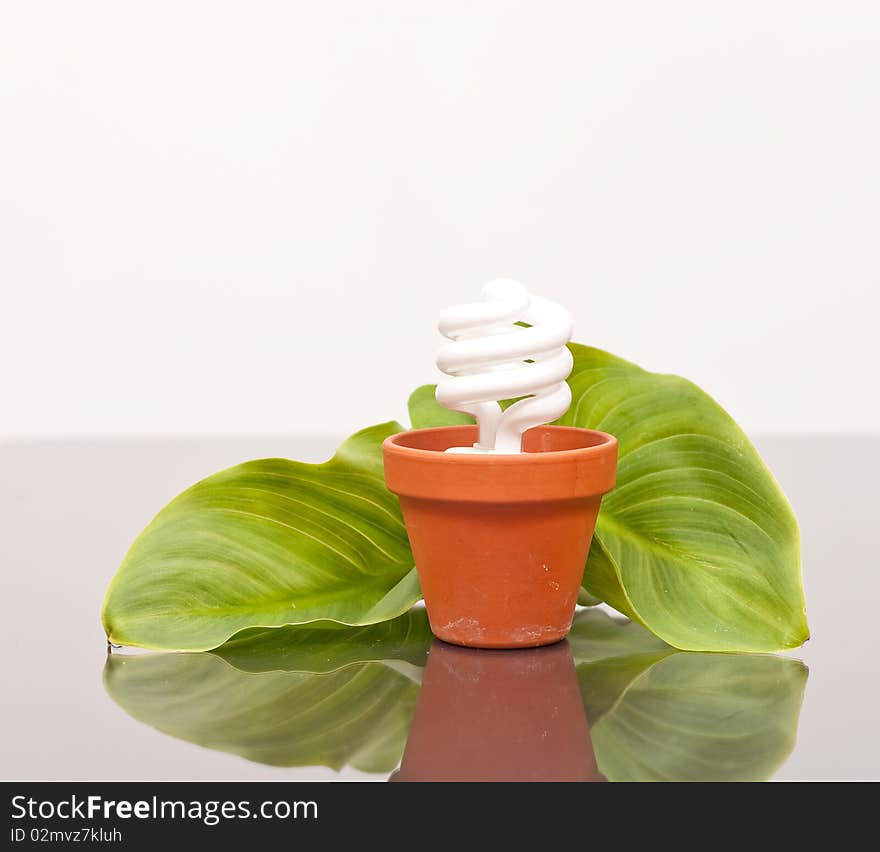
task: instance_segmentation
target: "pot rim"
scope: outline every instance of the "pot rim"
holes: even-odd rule
[[[582,433],[598,439],[596,443],[564,450],[528,451],[517,453],[449,453],[442,450],[421,449],[400,444],[399,440],[405,436],[416,434],[438,434],[446,432],[456,432],[465,429],[477,431],[476,425],[462,424],[456,425],[406,430],[390,436],[383,441],[382,449],[384,453],[441,464],[472,465],[521,465],[554,464],[568,460],[585,460],[592,456],[602,456],[617,444],[617,439],[611,434],[598,430],[572,426],[550,425],[535,426],[532,430],[577,433]]]

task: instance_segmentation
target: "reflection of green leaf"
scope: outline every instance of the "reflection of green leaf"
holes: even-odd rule
[[[626,657],[643,654],[667,654],[673,651],[671,647],[637,623],[613,617],[600,610],[588,610],[579,612],[575,615],[568,638],[575,661],[579,664],[607,660],[618,657]]]
[[[599,610],[579,612],[575,617],[569,637],[581,685],[582,697],[590,726],[594,725],[615,702],[637,676],[652,664],[676,651],[636,622],[614,618]]]
[[[105,671],[105,687],[113,699],[133,717],[168,734],[216,750],[237,754],[253,761],[278,766],[324,765],[338,770],[347,764],[367,772],[390,772],[400,760],[419,687],[411,678],[395,669],[395,664],[422,665],[431,638],[423,609],[370,628],[301,628],[302,637],[294,637],[295,627],[254,633],[234,640],[216,652],[109,656]],[[290,646],[286,651],[277,640],[285,634]],[[359,660],[386,660],[386,664]]]
[[[131,716],[177,738],[277,766],[324,765],[338,769],[346,765],[373,772],[390,772],[400,761],[419,689],[420,673],[431,638],[424,610],[414,610],[392,621],[358,629],[325,622],[315,625],[243,632],[211,653],[111,655],[105,669],[105,689]],[[569,640],[600,770],[611,780],[642,779],[766,778],[785,759],[793,744],[807,669],[795,660],[767,656],[682,653],[664,644],[641,626],[594,610],[577,614]],[[506,661],[505,652],[461,651],[466,663],[478,654],[486,666]],[[458,657],[449,653],[445,663],[452,666]]]
[[[396,497],[384,487],[380,447],[383,439],[403,428],[392,422],[361,431],[344,443],[331,461],[316,465],[276,459],[249,462],[214,475],[192,486],[163,509],[132,546],[108,590],[103,609],[103,619],[110,642],[159,649],[206,650],[217,646],[241,629],[260,626],[269,627],[327,619],[348,624],[369,624],[386,620],[406,611],[421,595]]]
[[[583,581],[585,590],[642,624],[669,643],[681,649],[723,651],[769,651],[799,646],[808,636],[800,574],[798,526],[788,503],[748,439],[724,410],[699,388],[681,377],[651,373],[601,350],[570,344],[575,364],[568,381],[574,394],[571,407],[559,423],[608,431],[618,438],[620,449],[617,487],[604,497]],[[440,420],[426,401],[434,391],[428,385],[413,394],[419,426],[439,425]]]
[[[640,661],[633,659],[634,678],[618,699],[591,728],[598,765],[609,780],[763,780],[771,777],[791,752],[795,742],[798,720],[808,669],[796,659],[761,655],[725,655],[698,653],[675,653],[643,669]],[[596,672],[578,670],[585,691],[596,681]]]
[[[237,670],[215,655],[198,653],[110,657],[104,673],[108,694],[133,717],[172,736],[216,750],[237,754],[253,761],[276,766],[324,765],[337,770],[349,764],[367,771],[391,771],[399,761],[419,687],[408,678],[378,663],[358,664],[325,674],[282,672],[250,674]]]
[[[325,672],[339,669],[354,663],[371,662],[402,663],[424,668],[428,648],[433,638],[424,609],[414,609],[393,620],[362,627],[350,627],[326,621],[310,625],[275,628],[256,628],[240,632],[232,639],[212,652],[242,671],[250,672],[273,671]]]
[[[609,780],[765,780],[779,768],[794,746],[801,704],[808,671],[799,661],[783,657],[748,654],[684,653],[663,644],[640,625],[610,617],[599,610],[577,614],[570,639],[599,768]]]

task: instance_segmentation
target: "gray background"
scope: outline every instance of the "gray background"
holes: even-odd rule
[[[106,646],[98,614],[105,587],[134,536],[170,498],[200,477],[249,458],[280,455],[316,461],[331,455],[336,439],[260,438],[26,442],[0,444],[0,558],[4,668],[0,734],[0,773],[7,779],[158,779],[339,778],[325,768],[283,769],[268,767],[170,738],[128,717],[104,692],[101,681]],[[793,654],[811,667],[796,747],[777,779],[833,779],[880,778],[880,632],[876,627],[880,582],[876,544],[880,438],[773,437],[756,442],[793,504],[801,525],[808,615],[813,638]],[[342,776],[384,779],[345,769]]]

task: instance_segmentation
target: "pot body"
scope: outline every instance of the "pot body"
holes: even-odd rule
[[[387,438],[383,446],[387,487],[398,494],[433,633],[445,641],[472,647],[509,648],[544,645],[564,639],[570,627],[602,495],[614,486],[618,444],[612,436],[592,430],[555,426],[536,427],[525,434],[524,453],[507,455],[444,453],[448,447],[473,445],[477,433],[475,425],[410,431]]]

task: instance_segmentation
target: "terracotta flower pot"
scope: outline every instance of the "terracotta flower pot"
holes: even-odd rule
[[[526,432],[523,453],[506,455],[443,453],[448,447],[473,445],[477,437],[477,426],[459,426],[409,431],[389,437],[382,446],[387,487],[399,496],[432,630],[441,640],[474,647],[507,648],[543,645],[565,638],[570,627],[602,495],[613,487],[616,473],[617,439],[605,433],[571,427],[540,426]]]
[[[400,768],[391,778],[396,781],[603,781],[597,765],[570,647],[566,641],[548,648],[513,651],[479,651],[433,642]]]

